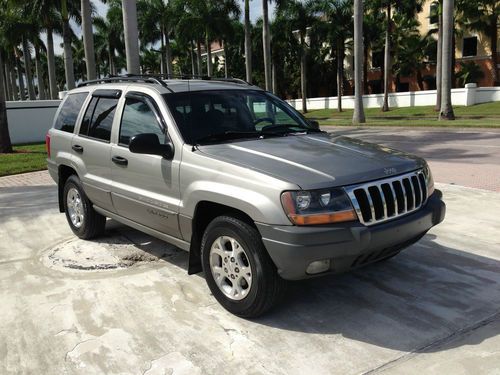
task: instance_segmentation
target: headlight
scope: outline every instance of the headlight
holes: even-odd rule
[[[287,191],[282,193],[281,200],[284,209],[291,222],[297,225],[309,225],[335,223],[356,220],[357,216],[348,197],[342,189],[335,188],[333,189],[326,189],[307,191]]]
[[[429,197],[433,194],[434,190],[434,182],[431,171],[428,165],[426,164],[423,170],[424,176],[426,181],[427,191],[427,197]]]

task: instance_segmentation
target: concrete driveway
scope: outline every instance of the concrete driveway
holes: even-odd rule
[[[28,182],[0,188],[0,374],[7,374],[250,374],[355,374],[371,372],[404,373],[500,373],[500,210],[500,193],[445,184],[437,184],[443,190],[448,209],[446,220],[413,246],[393,259],[347,274],[293,283],[284,304],[259,320],[247,321],[230,315],[218,305],[210,294],[202,275],[187,276],[187,253],[110,220],[106,236],[85,246],[73,246],[77,241],[70,231],[63,215],[58,213],[56,188],[46,179],[40,177]],[[74,267],[61,248],[77,249],[88,267]],[[91,268],[93,261],[115,263],[107,269]]]

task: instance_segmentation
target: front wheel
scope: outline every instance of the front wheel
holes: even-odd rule
[[[67,180],[64,186],[63,199],[64,197],[64,207],[67,220],[71,228],[75,235],[82,239],[91,239],[103,233],[105,228],[106,218],[98,213],[93,209],[92,204],[86,195],[79,179],[76,175],[72,175]]]
[[[247,318],[253,318],[262,314],[274,306],[284,294],[286,283],[279,275],[263,244],[260,236],[257,230],[245,222],[231,216],[220,216],[213,220],[208,226],[204,233],[201,246],[203,267],[207,283],[213,295],[224,308],[235,315]]]

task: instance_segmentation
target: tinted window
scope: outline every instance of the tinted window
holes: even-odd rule
[[[58,116],[55,123],[54,128],[60,130],[72,133],[73,132],[78,115],[86,98],[89,93],[76,93],[74,94],[69,94],[65,100],[62,106]]]
[[[83,119],[80,127],[79,134],[84,135],[88,135],[88,131],[94,110],[97,103],[98,99],[97,97],[93,97],[90,102],[88,106]]]
[[[91,123],[90,127],[88,131],[88,136],[91,137],[104,140],[109,142],[111,133],[113,119],[118,101],[118,99],[104,98],[99,98],[93,112]]]
[[[463,56],[476,56],[477,54],[477,37],[469,37],[463,39]]]
[[[123,145],[128,145],[132,137],[138,134],[147,133],[152,133],[157,134],[161,143],[164,143],[165,137],[156,118],[155,114],[148,104],[143,101],[133,98],[127,98],[126,101],[122,117],[120,130],[119,143]]]

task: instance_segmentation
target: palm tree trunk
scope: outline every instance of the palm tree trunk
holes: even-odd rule
[[[26,77],[28,89],[29,100],[36,100],[36,96],[33,83],[32,77],[30,52],[29,49],[27,40],[23,35],[22,39],[23,57]]]
[[[8,95],[6,97],[6,101],[14,100],[13,99],[13,89],[11,79],[11,69],[9,61],[7,56],[5,56],[5,87],[6,85]]]
[[[490,33],[490,41],[492,56],[492,63],[493,67],[492,76],[493,86],[499,85],[498,70],[498,60],[497,51],[498,31],[497,25],[498,21],[498,14],[494,14],[496,15],[491,16]]]
[[[302,109],[303,113],[307,113],[307,83],[306,78],[307,80],[306,63],[307,61],[305,41],[304,38],[306,37],[302,35],[301,38],[301,60],[300,64],[301,82],[301,91],[302,105]]]
[[[25,99],[25,89],[24,80],[21,63],[19,58],[20,57],[16,56],[16,66],[18,79],[19,85],[19,94],[20,100],[24,101]]]
[[[245,16],[244,22],[245,40],[245,62],[246,80],[249,84],[252,82],[252,57],[251,32],[250,15],[249,0],[244,1],[245,10],[244,8]]]
[[[272,63],[272,92],[275,94],[277,94],[278,90],[277,75],[276,63],[274,60]]]
[[[96,67],[93,36],[91,11],[90,4],[89,0],[81,0],[81,6],[82,28],[85,57],[87,75],[87,79],[90,80],[96,79]]]
[[[4,94],[4,83],[3,72],[1,72],[0,77],[0,153],[13,153],[11,142],[8,125],[7,115],[6,108],[6,102]],[[0,51],[0,65],[3,71],[3,60],[2,51]]]
[[[369,94],[368,79],[368,63],[367,65],[368,57],[368,49],[365,45],[364,47],[364,51],[363,58],[364,63],[363,66],[363,84],[364,94]]]
[[[195,76],[196,74],[195,69],[194,52],[194,44],[192,39],[190,42],[190,54],[191,62],[192,76]]]
[[[362,86],[363,56],[363,0],[354,0],[354,73],[355,95],[354,110],[352,122],[355,125],[366,123],[363,105]]]
[[[169,36],[168,33],[165,33],[165,49],[166,63],[166,67],[167,75],[173,75],[172,54]]]
[[[225,78],[228,78],[228,57],[226,49],[226,43],[224,39],[222,42],[223,46],[224,62],[224,68]]]
[[[65,71],[66,85],[68,90],[74,89],[75,85],[74,70],[72,53],[71,44],[71,36],[70,32],[69,19],[67,7],[67,0],[61,0],[61,11],[63,31],[63,38],[64,60]]]
[[[455,73],[456,59],[455,53],[456,49],[456,40],[454,22],[453,20],[452,27],[452,33],[451,54],[451,88],[456,88],[456,77]]]
[[[442,48],[443,38],[442,21],[443,23],[442,16],[442,10],[440,10],[438,17],[438,36],[437,45],[436,68],[436,103],[435,110],[439,113],[441,105],[442,79]]]
[[[201,43],[200,39],[197,39],[197,65],[198,75],[201,76],[203,75],[202,66],[202,60],[201,47]]]
[[[343,62],[343,57],[341,51],[340,42],[341,41],[337,40],[337,52],[336,50],[337,58],[337,106],[338,112],[342,112],[342,97],[343,89],[342,91],[343,81],[343,74],[342,70]]]
[[[453,18],[454,0],[443,0],[443,34],[442,57],[442,85],[441,102],[439,120],[454,120],[454,115],[451,100],[452,58],[452,50]]]
[[[384,61],[384,95],[382,111],[384,112],[389,111],[388,95],[389,87],[389,76],[391,71],[390,50],[390,43],[391,21],[391,4],[389,0],[387,6],[387,22],[385,38]]]
[[[160,40],[161,44],[160,49],[160,73],[163,74],[161,75],[166,74],[165,57],[165,51],[164,34],[163,27],[161,27],[161,31]]]
[[[124,30],[127,67],[127,72],[130,74],[139,74],[139,48],[138,41],[139,39],[138,34],[137,11],[137,7],[136,0],[122,0],[122,9]]]
[[[12,90],[11,92],[12,100],[14,101],[18,99],[18,88],[16,80],[15,67],[15,62],[14,65],[10,65],[10,77]]]
[[[212,60],[211,47],[209,38],[208,29],[205,34],[205,39],[207,55],[207,74],[210,78],[212,75]]]
[[[40,55],[39,46],[35,45],[35,65],[37,78],[38,86],[38,99],[40,100],[44,100],[46,99],[45,94],[45,85],[43,77],[41,64],[40,61]]]
[[[58,99],[58,91],[55,70],[54,44],[53,41],[53,32],[51,28],[47,28],[47,55],[48,73],[49,81],[50,95],[51,99]]]
[[[265,77],[265,90],[270,91],[272,86],[271,67],[271,59],[270,36],[269,20],[268,7],[268,0],[262,0],[263,20],[263,32],[262,30],[263,46],[264,69]]]

